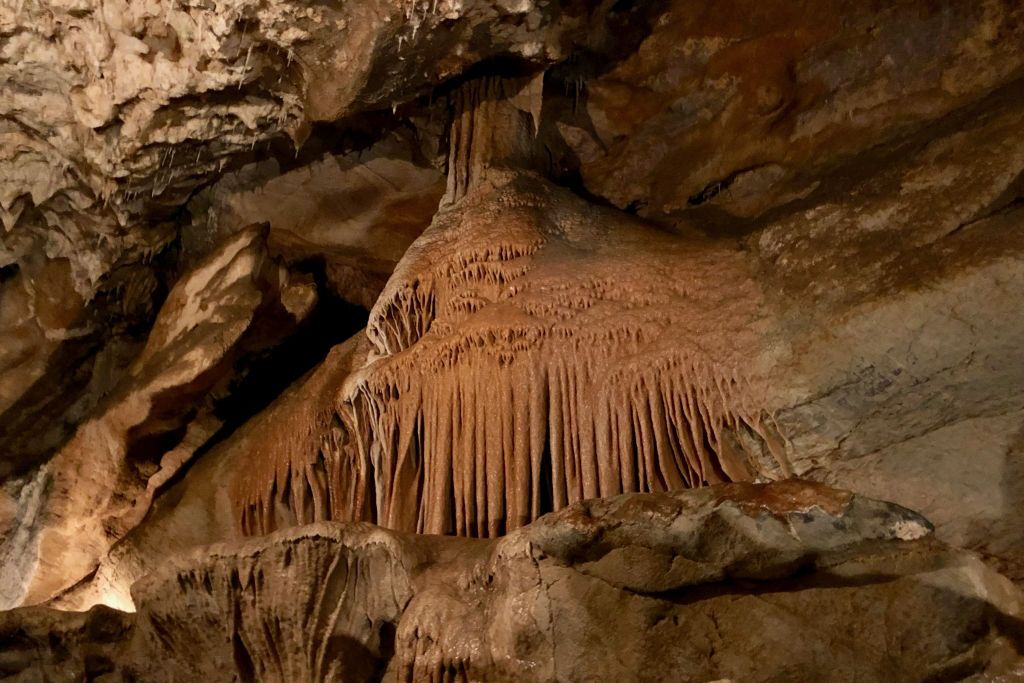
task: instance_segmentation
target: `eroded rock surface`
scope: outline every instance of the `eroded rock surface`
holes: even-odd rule
[[[1024,328],[1014,310],[1024,298],[1024,235],[1019,198],[1024,161],[1018,133],[1024,124],[1020,98],[999,96],[988,100],[983,114],[916,137],[884,159],[885,171],[855,179],[844,198],[820,202],[769,225],[757,235],[755,248],[794,356],[788,373],[774,385],[779,391],[775,418],[786,438],[793,472],[899,501],[926,513],[949,541],[1013,559],[1019,573],[1024,554],[1014,500],[1021,486],[1019,441],[1024,407]]]
[[[256,164],[221,180],[204,198],[208,206],[196,212],[200,219],[184,232],[192,244],[192,251],[200,252],[249,224],[266,222],[270,224],[269,249],[292,263],[318,259],[324,263],[326,278],[336,293],[347,301],[370,309],[406,249],[432,220],[444,188],[444,175],[415,157],[409,142],[389,137],[366,151],[344,155],[327,155],[313,163],[276,176],[277,164],[265,169]]]
[[[563,58],[574,39],[583,42],[593,17],[585,3],[574,5],[488,2],[362,2],[335,6],[285,2],[180,3],[156,0],[149,2],[24,3],[7,6],[0,17],[0,28],[7,37],[0,59],[5,84],[0,103],[4,115],[2,164],[4,241],[0,254],[0,267],[16,261],[32,250],[45,249],[49,256],[69,259],[77,291],[86,298],[116,262],[151,249],[156,235],[144,217],[152,211],[182,203],[191,191],[237,158],[277,139],[305,140],[312,122],[336,120],[371,109],[385,109],[425,93],[430,87],[491,56],[511,54],[542,65]]]
[[[957,545],[1018,581],[1024,580],[1024,325],[1018,311],[1024,298],[1024,6],[1015,0],[866,3],[848,1],[432,2],[86,2],[17,2],[0,13],[0,606],[139,607],[138,618],[101,610],[63,618],[42,608],[6,616],[4,672],[48,665],[53,675],[390,679],[802,679],[841,676],[873,680],[1013,679],[1019,596]],[[911,514],[810,485],[732,489],[720,504],[712,493],[665,493],[726,482],[780,481],[793,475],[917,509],[935,524],[935,538],[883,540],[921,523]],[[271,532],[277,536],[196,553],[165,568],[169,555]],[[752,574],[726,557],[733,549],[755,558]],[[199,671],[147,669],[162,658]],[[440,540],[413,532],[484,538]]]
[[[32,480],[19,491],[3,536],[2,592],[5,605],[42,602],[87,575],[117,539],[142,520],[155,492],[222,426],[222,420],[202,398],[227,393],[240,358],[273,344],[309,314],[316,302],[316,291],[311,282],[291,278],[287,270],[267,257],[264,230],[254,227],[237,234],[181,280],[168,297],[144,347],[121,382],[95,416],[84,422],[58,453],[34,474]]]
[[[622,208],[634,206],[642,215],[662,221],[691,224],[696,216],[707,222],[729,225],[728,217],[748,219],[825,189],[819,177],[859,153],[915,130],[1024,76],[1024,56],[1020,52],[1022,6],[1012,0],[978,3],[944,2],[926,8],[922,3],[902,2],[879,8],[838,0],[769,4],[742,0],[721,3],[671,2],[636,51],[607,69],[585,61],[563,71],[565,79],[575,78],[579,102],[556,126],[571,154],[565,160],[577,164],[587,188]],[[1007,91],[1019,93],[1019,83]]]
[[[241,543],[221,545],[180,556],[133,586],[138,612],[131,617],[99,607],[86,615],[25,608],[2,616],[7,671],[13,673],[28,662],[55,676],[81,673],[101,660],[113,672],[154,680],[457,680],[873,680],[951,680],[981,672],[994,675],[1012,667],[1024,643],[1024,595],[972,556],[934,541],[927,521],[906,509],[817,485],[789,481],[768,485],[735,484],[667,494],[631,494],[573,505],[496,541],[406,535],[365,524],[316,524]]]

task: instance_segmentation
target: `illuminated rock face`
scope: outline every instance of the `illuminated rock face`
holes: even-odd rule
[[[931,538],[929,523],[906,509],[817,485],[783,482],[769,485],[732,484],[668,494],[630,494],[572,505],[495,541],[403,534],[364,524],[317,523],[246,542],[213,546],[175,559],[134,585],[137,613],[128,616],[99,607],[86,615],[28,607],[0,617],[0,637],[8,652],[6,667],[14,674],[26,663],[53,677],[82,675],[102,662],[107,673],[148,680],[569,680],[822,680],[886,680],[955,679],[1010,661],[1020,642],[1024,594],[972,555],[949,548]]]
[[[276,529],[278,499],[300,516],[309,504],[334,519],[376,522],[398,530],[495,537],[578,500],[633,491],[666,491],[784,471],[784,448],[758,397],[767,330],[756,314],[761,296],[739,253],[714,244],[681,242],[627,217],[592,207],[534,176],[497,176],[497,186],[476,190],[438,217],[407,254],[370,315],[361,363],[343,385],[339,375],[330,382],[335,395],[294,413],[302,427],[291,428],[292,418],[274,418],[281,438],[324,437],[332,420],[342,428],[319,469],[303,461],[271,476],[243,472],[255,500],[242,511],[242,527],[251,534]],[[286,459],[317,449],[296,443],[275,451]],[[687,276],[667,285],[676,272]]]
[[[98,414],[84,423],[26,487],[32,495],[18,502],[24,504],[4,545],[2,585],[6,604],[33,603],[48,599],[90,573],[111,545],[143,518],[155,492],[224,424],[209,405],[203,408],[201,398],[227,389],[239,358],[276,343],[310,312],[316,301],[315,287],[309,282],[291,279],[287,270],[267,258],[262,230],[251,229],[240,232],[180,281],[170,293],[150,332],[148,342]],[[175,445],[164,453],[159,447],[167,442]]]
[[[761,296],[740,254],[717,245],[675,240],[639,222],[591,206],[534,177],[494,175],[441,215],[409,252],[371,313],[367,332],[373,358],[349,381],[346,397],[352,404],[366,463],[378,448],[379,520],[389,527],[425,532],[494,537],[579,500],[634,491],[663,491],[753,477],[776,448],[775,472],[785,456],[770,418],[760,409],[761,350],[768,333],[757,314]]]
[[[627,3],[478,1],[305,3],[25,3],[0,16],[0,358],[0,608],[36,607],[1,616],[0,671],[139,678],[489,680],[940,680],[1021,670],[1019,593],[990,569],[1024,581],[1024,165],[1024,6],[1014,0],[891,3],[667,0]]]

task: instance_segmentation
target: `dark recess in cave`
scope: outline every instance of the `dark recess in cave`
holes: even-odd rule
[[[369,313],[366,309],[346,302],[337,295],[327,282],[323,257],[317,257],[293,264],[291,271],[311,276],[316,284],[318,300],[314,310],[284,342],[258,353],[244,355],[235,361],[235,378],[228,386],[222,397],[214,400],[214,414],[223,420],[223,424],[213,436],[196,451],[193,460],[197,459],[225,440],[247,421],[268,406],[292,384],[304,376],[323,360],[332,347],[344,341],[365,327]],[[185,476],[189,468],[180,468],[162,488],[168,488]],[[185,433],[179,430],[179,439]],[[169,446],[161,442],[164,449]]]
[[[213,441],[232,432],[249,418],[265,408],[290,385],[321,362],[332,347],[346,340],[365,326],[368,318],[368,310],[342,300],[327,283],[322,256],[296,264],[295,270],[312,276],[317,284],[318,302],[314,310],[298,329],[281,344],[245,360],[245,368],[238,368],[241,379],[231,385],[228,396],[216,404],[215,413],[226,422]]]

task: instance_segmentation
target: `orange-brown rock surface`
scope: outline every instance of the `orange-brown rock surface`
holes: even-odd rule
[[[308,315],[317,300],[313,283],[291,279],[287,270],[267,258],[264,231],[252,228],[239,232],[175,286],[156,319],[147,342],[122,381],[100,407],[23,488],[2,540],[4,601],[9,604],[42,602],[90,573],[113,543],[142,519],[156,489],[169,479],[223,425],[210,404],[195,403],[204,396],[226,392],[240,355],[261,350]]]
[[[354,0],[346,3],[43,0],[0,7],[0,609],[0,673],[26,678],[321,680],[1012,680],[1021,669],[1020,594],[1005,580],[1024,582],[1024,107],[1024,5],[1014,0],[568,2]]]
[[[364,524],[317,523],[242,543],[220,545],[174,558],[132,587],[138,611],[130,615],[100,606],[85,614],[26,607],[0,616],[1,667],[10,676],[34,670],[50,677],[109,675],[148,680],[511,680],[564,681],[587,680],[949,680],[977,673],[996,675],[1012,667],[1024,633],[1024,594],[976,558],[933,540],[928,523],[908,510],[826,487],[789,481],[768,485],[733,484],[666,494],[631,494],[573,505],[495,541],[407,535]]]

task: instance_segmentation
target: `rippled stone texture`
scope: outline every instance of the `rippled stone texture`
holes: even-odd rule
[[[28,607],[5,614],[0,622],[8,672],[42,663],[51,675],[81,674],[100,660],[109,670],[150,680],[489,680],[840,680],[949,680],[985,671],[993,675],[1010,666],[1024,637],[1024,595],[974,557],[933,540],[928,522],[904,508],[817,485],[787,481],[768,485],[732,484],[668,494],[633,494],[575,504],[495,541],[407,535],[364,524],[317,523],[246,542],[209,547],[177,558],[136,583],[132,591],[138,610],[132,617],[100,606],[86,615]]]

